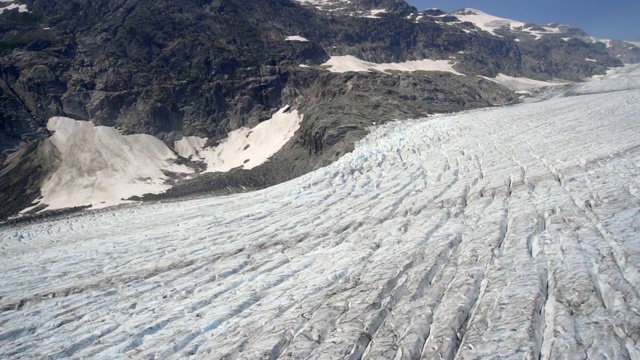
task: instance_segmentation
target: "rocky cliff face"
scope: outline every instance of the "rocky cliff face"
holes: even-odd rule
[[[210,145],[226,137],[229,132],[244,126],[252,127],[269,118],[276,110],[289,103],[306,116],[294,139],[268,163],[252,170],[234,170],[229,173],[209,175],[180,183],[172,193],[181,194],[219,189],[260,188],[293,178],[332,161],[353,148],[353,143],[365,135],[372,123],[516,102],[518,97],[504,87],[476,76],[494,77],[500,73],[543,80],[561,79],[577,81],[622,64],[604,45],[562,35],[527,39],[512,35],[499,37],[458,20],[452,13],[420,12],[403,1],[387,0],[316,1],[262,0],[187,0],[183,1],[115,0],[70,1],[24,0],[29,12],[9,10],[0,15],[0,160],[3,164],[0,202],[14,204],[0,215],[11,215],[38,197],[38,185],[56,161],[37,145],[50,134],[45,130],[46,120],[53,116],[65,116],[121,129],[124,134],[144,133],[154,135],[170,145],[184,136],[208,137]],[[331,56],[350,55],[376,64],[426,59],[450,61],[463,76],[439,72],[366,72],[332,73],[322,66]],[[22,143],[21,151],[13,156],[10,171],[7,157]],[[302,41],[287,40],[291,35]]]

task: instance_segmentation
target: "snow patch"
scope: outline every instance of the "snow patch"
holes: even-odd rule
[[[560,28],[556,27],[543,26],[542,28],[545,29],[546,32],[553,33],[561,33],[561,32]]]
[[[560,33],[560,29],[548,26],[542,26],[535,29],[527,28],[525,23],[520,21],[494,16],[476,9],[466,8],[452,13],[452,15],[459,19],[460,21],[473,23],[475,26],[496,36],[501,36],[496,34],[496,30],[506,27],[512,30],[520,31],[534,36],[536,40],[547,34],[556,33]]]
[[[390,71],[412,72],[417,71],[434,71],[449,72],[458,75],[465,76],[453,69],[454,64],[448,60],[431,60],[427,59],[421,60],[408,61],[400,63],[386,63],[378,64],[362,60],[350,55],[346,56],[333,56],[325,63],[321,66],[326,66],[329,71],[338,73],[351,72],[367,72],[378,71],[386,73]]]
[[[351,0],[293,0],[304,5],[311,5],[321,10],[334,11],[338,9],[337,7],[341,5],[349,5],[351,2]]]
[[[387,11],[386,9],[376,9],[372,10],[367,14],[361,16],[361,17],[372,18],[377,18],[375,19],[381,18],[377,15],[384,13],[388,12]]]
[[[0,0],[0,14],[4,13],[3,12],[17,9],[19,13],[28,12],[29,12],[27,5],[15,3],[13,0]],[[1,3],[8,3],[8,5],[4,5]]]
[[[292,35],[294,36],[287,36],[285,39],[285,41],[293,41],[304,42],[308,42],[309,40],[303,37],[296,35]]]
[[[94,208],[98,208],[125,203],[127,198],[148,193],[157,194],[165,191],[171,187],[164,182],[168,179],[164,172],[191,173],[189,168],[171,163],[177,157],[162,141],[150,135],[123,135],[114,128],[94,125],[90,122],[61,117],[52,117],[47,124],[47,129],[54,132],[53,136],[46,140],[59,151],[61,162],[57,170],[48,176],[41,188],[42,198],[39,204],[48,204],[47,210],[90,205]]]
[[[601,39],[600,42],[604,43],[608,49],[609,48],[612,47],[612,42],[611,44],[612,40],[610,39]]]
[[[289,105],[279,110],[268,120],[264,121],[252,128],[245,127],[232,131],[217,147],[204,148],[207,139],[198,137],[186,137],[176,142],[174,148],[177,153],[184,157],[207,163],[206,172],[227,172],[235,168],[251,169],[266,162],[272,156],[280,150],[294,135],[299,128],[304,116],[296,110],[290,110]]]
[[[467,8],[451,13],[462,22],[471,22],[477,27],[494,35],[498,35],[494,31],[505,26],[513,29],[525,27],[525,23],[518,21],[491,15],[476,9]]]
[[[199,151],[203,148],[207,140],[208,139],[200,137],[194,136],[186,136],[179,140],[174,142],[174,151],[180,156],[189,159],[197,155]]]
[[[564,85],[568,84],[567,82],[555,81],[544,81],[532,79],[524,77],[514,77],[500,73],[495,78],[491,78],[483,76],[480,76],[487,80],[502,84],[503,85],[511,90],[515,91],[526,90],[530,89],[539,88],[551,86]]]
[[[600,80],[606,77],[612,76],[616,74],[618,70],[614,69],[608,69],[604,75],[593,75],[592,77],[585,79],[587,81]]]

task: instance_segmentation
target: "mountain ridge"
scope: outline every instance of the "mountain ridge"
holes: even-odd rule
[[[120,129],[123,134],[150,134],[162,140],[170,148],[185,135],[206,138],[208,147],[224,141],[230,132],[245,127],[255,127],[288,104],[305,116],[297,134],[268,162],[249,171],[235,169],[227,173],[203,175],[200,180],[184,179],[169,194],[183,194],[206,191],[256,189],[285,181],[332,162],[353,148],[353,143],[364,136],[373,123],[517,102],[518,96],[500,84],[486,79],[498,76],[527,77],[543,81],[560,78],[575,81],[606,72],[607,68],[623,65],[602,46],[577,39],[568,41],[554,35],[538,39],[496,36],[473,28],[473,24],[430,16],[401,1],[349,1],[356,11],[388,10],[374,14],[323,11],[309,4],[284,0],[257,2],[245,0],[192,0],[183,2],[134,0],[96,0],[90,6],[77,0],[54,5],[43,0],[25,0],[30,13],[6,12],[0,16],[0,56],[4,65],[0,70],[0,96],[3,161],[20,142],[32,150],[19,152],[23,158],[12,157],[13,165],[3,164],[0,177],[4,179],[1,200],[11,198],[10,215],[26,207],[39,197],[39,186],[50,171],[41,158],[32,148],[50,136],[45,125],[49,117],[62,116]],[[326,69],[328,60],[346,55],[371,63],[400,63],[415,60],[448,61],[460,75],[438,72],[356,72],[334,73]],[[308,41],[287,41],[294,35]]]

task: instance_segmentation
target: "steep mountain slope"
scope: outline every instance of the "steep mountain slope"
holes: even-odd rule
[[[278,359],[442,359],[517,358],[550,359],[573,357],[621,359],[636,359],[640,348],[640,276],[640,201],[640,68],[634,67],[600,80],[561,89],[569,96],[556,96],[546,101],[383,125],[358,144],[355,150],[333,164],[292,181],[258,192],[100,211],[31,225],[0,228],[0,357],[32,359],[49,358]]]
[[[446,17],[430,17],[401,1],[366,0],[314,2],[227,0],[150,1],[146,0],[111,0],[50,2],[45,0],[23,0],[29,11],[7,10],[0,15],[0,160],[0,202],[10,204],[0,210],[2,218],[29,207],[40,197],[42,184],[61,163],[60,155],[43,144],[50,135],[45,126],[51,117],[61,116],[119,129],[123,135],[148,134],[161,139],[170,150],[185,136],[205,139],[205,147],[224,143],[231,132],[260,124],[288,105],[304,117],[298,130],[286,145],[266,163],[249,170],[242,169],[181,179],[175,173],[168,176],[178,184],[167,194],[172,196],[207,191],[232,191],[260,188],[285,181],[331,163],[353,149],[353,143],[367,134],[375,117],[377,125],[392,120],[518,102],[514,92],[487,78],[524,77],[545,81],[579,81],[622,64],[603,44],[549,37],[530,42],[477,30],[470,24]],[[348,56],[363,62],[385,64],[396,71],[336,72],[335,62]],[[420,67],[388,64],[414,62],[422,64],[440,64],[456,73],[437,71],[397,71]],[[187,163],[196,172],[202,170],[202,163]],[[328,3],[348,10],[323,9]]]
[[[416,10],[403,0],[293,0],[301,5],[312,6],[319,10],[337,15],[373,18],[379,18],[385,14],[392,13],[398,15],[408,15]]]

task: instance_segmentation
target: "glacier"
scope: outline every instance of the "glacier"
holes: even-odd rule
[[[289,182],[260,191],[230,196],[159,202],[94,211],[27,224],[0,227],[0,358],[112,358],[297,359],[378,359],[587,358],[640,359],[640,70],[629,66],[602,79],[554,88],[552,94],[518,105],[384,124],[359,143],[354,151],[333,164]]]

